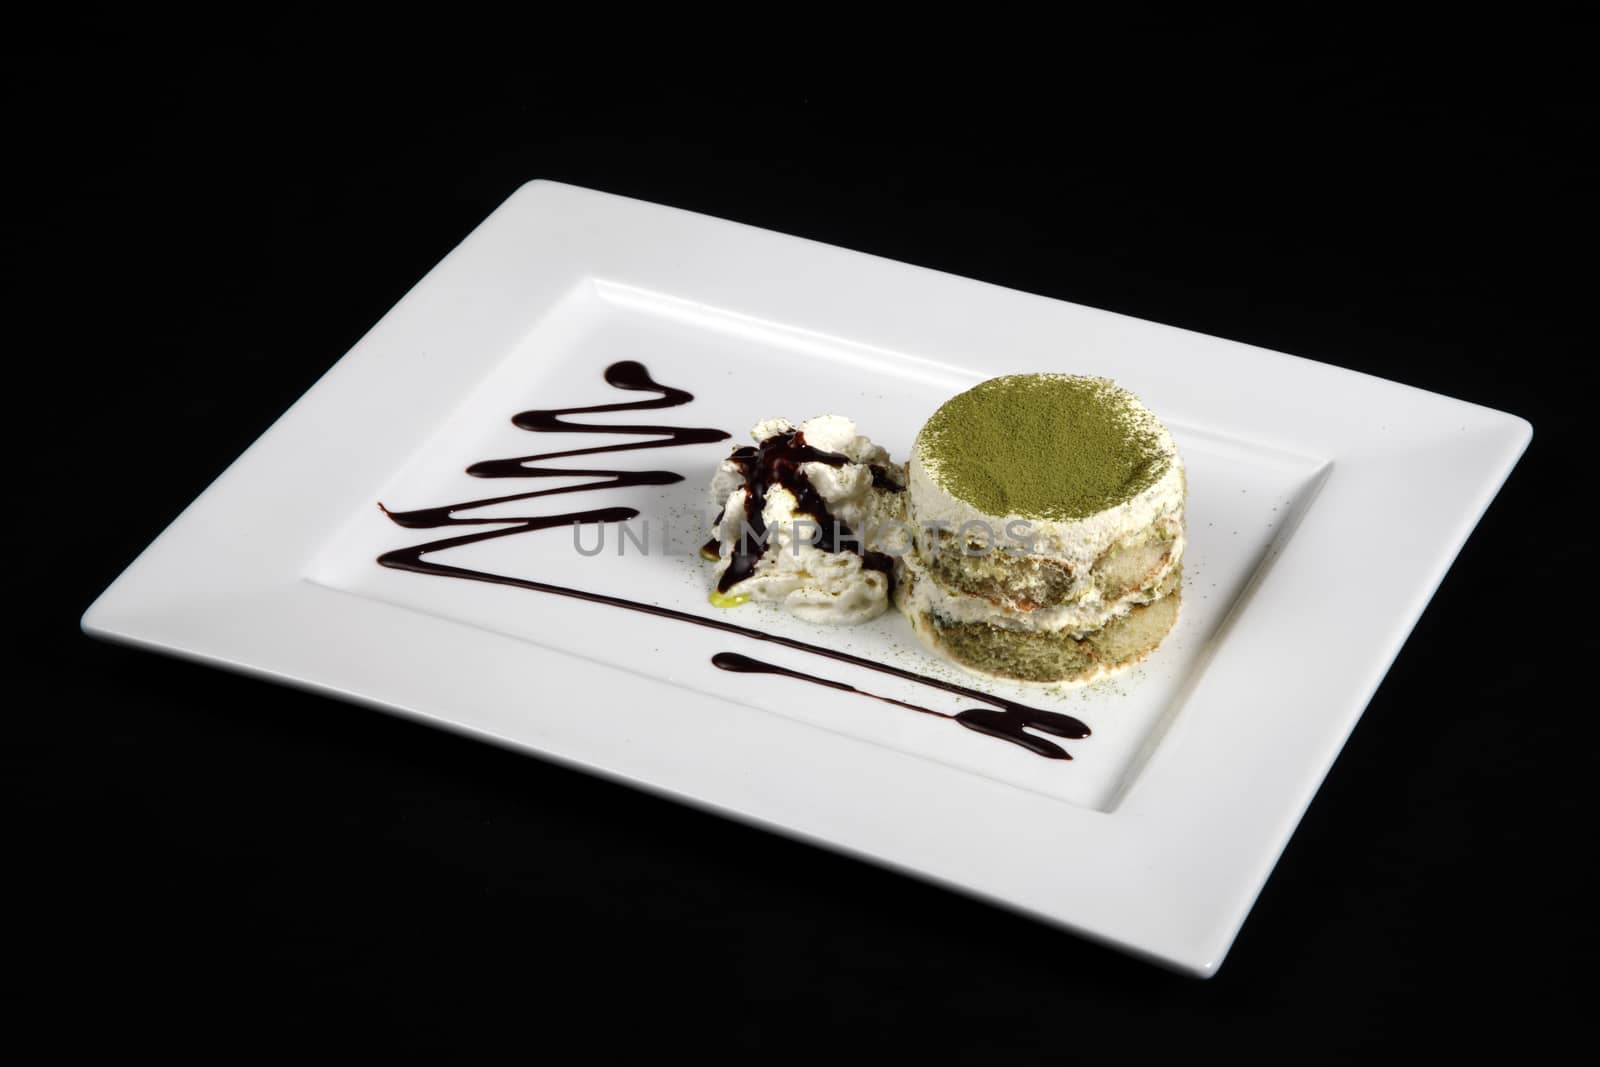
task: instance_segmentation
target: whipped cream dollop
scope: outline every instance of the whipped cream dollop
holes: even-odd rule
[[[893,559],[883,551],[886,541],[902,544],[905,472],[883,448],[857,432],[854,421],[839,415],[823,415],[796,425],[780,417],[757,422],[750,434],[757,445],[739,448],[720,464],[709,487],[718,516],[711,528],[717,552],[713,604],[731,607],[749,600],[771,602],[809,622],[851,625],[880,616],[890,604]]]

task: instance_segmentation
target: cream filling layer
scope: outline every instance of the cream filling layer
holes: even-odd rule
[[[1166,471],[1151,485],[1127,501],[1087,517],[1067,520],[1052,520],[1015,514],[991,515],[948,493],[939,483],[924,454],[920,439],[908,466],[907,521],[919,530],[934,524],[957,534],[969,523],[974,531],[991,531],[997,545],[1028,539],[1034,552],[1064,560],[1076,574],[1086,574],[1098,558],[1111,547],[1153,526],[1159,518],[1174,517],[1181,522],[1186,491],[1186,474],[1181,458],[1174,453]]]
[[[909,616],[928,611],[956,623],[981,623],[1015,631],[1061,633],[1066,632],[1077,638],[1096,631],[1140,605],[1156,600],[1155,592],[1181,562],[1186,540],[1181,531],[1172,543],[1166,560],[1145,586],[1109,602],[1092,583],[1079,598],[1067,603],[1025,611],[999,604],[987,598],[948,589],[926,571],[924,562],[915,551],[898,560],[901,592],[896,605]]]

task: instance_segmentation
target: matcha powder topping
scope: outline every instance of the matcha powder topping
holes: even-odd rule
[[[1156,482],[1172,465],[1171,439],[1153,414],[1109,379],[1052,374],[1018,374],[988,380],[946,402],[923,427],[918,444],[925,467],[945,491],[988,514],[1055,520],[1084,518],[1125,502]]]

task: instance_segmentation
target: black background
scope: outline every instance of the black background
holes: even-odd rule
[[[192,37],[174,28],[87,21],[22,29],[4,45],[10,109],[8,428],[13,679],[5,758],[10,1015],[67,1041],[189,1038],[220,1024],[224,1041],[306,1040],[306,1023],[342,1020],[363,1040],[514,1034],[530,1056],[567,1037],[594,1051],[930,1056],[935,1062],[1257,1053],[1315,1063],[1426,1040],[1430,1049],[1540,1043],[1580,1021],[1593,937],[1584,796],[1593,639],[1585,578],[1592,545],[1570,502],[1591,494],[1593,178],[1581,159],[1593,133],[1584,28],[1559,20],[1475,28],[1205,23],[1045,35],[1027,24],[933,49],[839,33],[788,60],[769,59],[767,32],[694,54],[661,42],[622,52],[597,30],[532,33],[497,23],[396,37],[283,19]],[[1511,411],[1534,422],[1535,441],[1432,602],[1305,818],[1217,978],[1199,983],[898,876],[559,769],[364,710],[83,638],[76,618],[118,571],[451,247],[523,181],[537,176],[588,185],[1306,356]],[[925,56],[902,76],[880,72],[889,54]]]

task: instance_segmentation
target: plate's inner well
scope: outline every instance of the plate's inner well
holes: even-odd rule
[[[396,456],[393,473],[321,552],[307,577],[318,583],[524,640],[932,761],[1099,810],[1109,810],[1170,722],[1230,612],[1244,609],[1248,587],[1284,542],[1312,496],[1325,465],[1166,418],[1188,466],[1189,488],[1182,611],[1175,630],[1145,664],[1105,682],[1076,689],[998,683],[968,675],[931,655],[894,611],[863,626],[833,628],[807,624],[761,604],[721,610],[708,604],[711,566],[697,554],[715,510],[706,490],[715,465],[761,418],[845,414],[902,462],[921,423],[943,401],[983,377],[902,354],[859,346],[622,286],[595,281],[574,291],[536,325],[413,456]],[[1034,709],[1049,730],[1042,733],[1022,715],[1007,720],[1013,742],[954,727],[949,718],[979,707]],[[1038,758],[1028,740],[1071,754],[1071,760]],[[635,427],[634,433],[571,432],[571,425]],[[640,388],[639,373],[681,395]],[[549,415],[549,411],[598,406],[611,410]],[[736,632],[743,627],[779,639],[759,641]],[[1073,737],[1072,720],[1087,724],[1089,737]],[[414,549],[443,541],[454,544],[423,554]]]

